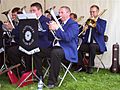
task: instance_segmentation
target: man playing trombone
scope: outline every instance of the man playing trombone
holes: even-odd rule
[[[93,72],[94,61],[96,53],[97,52],[103,53],[103,52],[107,50],[106,47],[104,39],[104,34],[106,27],[106,21],[102,19],[99,18],[99,7],[96,5],[92,5],[90,8],[90,14],[91,18],[89,18],[86,22],[85,26],[83,27],[84,35],[81,46],[80,47],[78,53],[79,59],[78,66],[76,70],[76,71],[80,72],[79,71],[83,70],[84,67],[83,62],[83,53],[87,52],[88,54],[89,52],[89,57],[88,66],[86,70],[87,73],[92,74]],[[83,34],[82,32],[81,34]]]

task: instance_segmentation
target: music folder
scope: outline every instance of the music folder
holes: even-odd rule
[[[29,14],[18,14],[19,24],[18,23],[19,37],[19,43],[20,47],[19,45],[19,50],[29,55],[31,55],[37,52],[40,52],[40,50],[38,46],[38,21],[36,15],[32,13],[27,13]]]

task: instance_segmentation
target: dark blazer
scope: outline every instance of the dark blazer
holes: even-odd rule
[[[93,28],[92,31],[92,35],[97,44],[99,45],[101,53],[102,52],[107,51],[104,39],[104,34],[106,27],[106,23],[108,23],[104,20],[99,18],[98,19],[96,23],[96,28]],[[89,34],[90,29],[89,31],[90,27],[86,32],[84,36],[83,42],[81,43],[87,43],[88,38]]]
[[[3,24],[1,20],[0,23],[0,48],[3,47],[2,41],[3,42],[2,40],[3,34],[2,26]]]
[[[77,52],[78,38],[79,28],[77,22],[76,22],[71,19],[69,19],[65,25],[63,27],[64,31],[63,31],[59,28],[57,31],[56,29],[56,33],[55,33],[57,37],[61,39],[60,41],[60,45],[63,49],[65,54],[65,58],[70,61],[73,62],[78,62],[78,52]]]
[[[39,42],[38,43],[40,48],[46,48],[50,46],[51,46],[52,42],[48,40],[49,27],[48,26],[46,23],[49,23],[50,19],[49,19],[42,15],[39,19],[40,22],[44,31],[42,32],[43,31],[39,31]]]

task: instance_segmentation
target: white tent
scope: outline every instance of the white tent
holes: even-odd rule
[[[85,16],[85,17],[82,21],[81,23],[85,22],[86,20],[89,16],[89,7],[94,4],[98,5],[100,7],[100,11],[101,13],[104,9],[108,9],[107,10],[101,17],[102,18],[106,20],[107,20],[107,25],[105,34],[107,34],[109,38],[107,43],[106,43],[108,51],[104,54],[103,59],[104,65],[105,63],[106,68],[109,68],[111,66],[112,62],[112,45],[116,43],[117,41],[120,45],[120,34],[119,36],[120,30],[119,32],[120,28],[120,24],[119,26],[120,21],[119,17],[120,13],[119,14],[120,6],[120,0],[1,0],[0,8],[0,12],[4,11],[5,10],[11,9],[17,6],[20,7],[27,6],[27,11],[29,11],[29,7],[31,3],[36,2],[36,1],[41,3],[43,7],[43,9],[47,9],[53,6],[56,6],[56,12],[57,12],[60,6],[66,5],[70,7],[73,13],[74,12],[79,16],[77,17],[81,16]],[[2,15],[0,15],[0,20],[5,20],[5,17]],[[97,64],[97,60],[95,60],[96,62]]]

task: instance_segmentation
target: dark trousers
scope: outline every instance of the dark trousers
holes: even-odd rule
[[[25,69],[24,65],[21,63],[22,58],[24,55],[24,53],[20,52],[22,51],[19,51],[18,47],[20,46],[16,45],[15,46],[9,47],[6,52],[7,56],[7,58],[9,61],[11,65],[22,64],[18,67],[20,72],[24,71]]]
[[[47,48],[40,48],[40,52],[35,54],[34,55],[34,60],[37,72],[37,75],[40,76],[38,77],[43,76],[42,69],[42,62],[43,64],[42,60],[45,58],[50,57],[51,48],[49,47]]]
[[[61,60],[63,60],[65,56],[64,53],[63,49],[60,47],[53,47],[53,48],[50,55],[51,68],[49,73],[48,84],[53,84],[57,83],[57,79],[59,74],[61,62]]]
[[[4,63],[4,52],[0,53],[0,69]]]
[[[99,45],[95,43],[91,43],[89,44],[81,44],[80,49],[78,51],[78,60],[79,58],[78,62],[78,66],[81,65],[79,66],[84,66],[83,63],[83,59],[84,53],[89,53],[89,56],[88,67],[90,67],[94,66],[94,61],[96,53],[96,52],[100,52]]]

